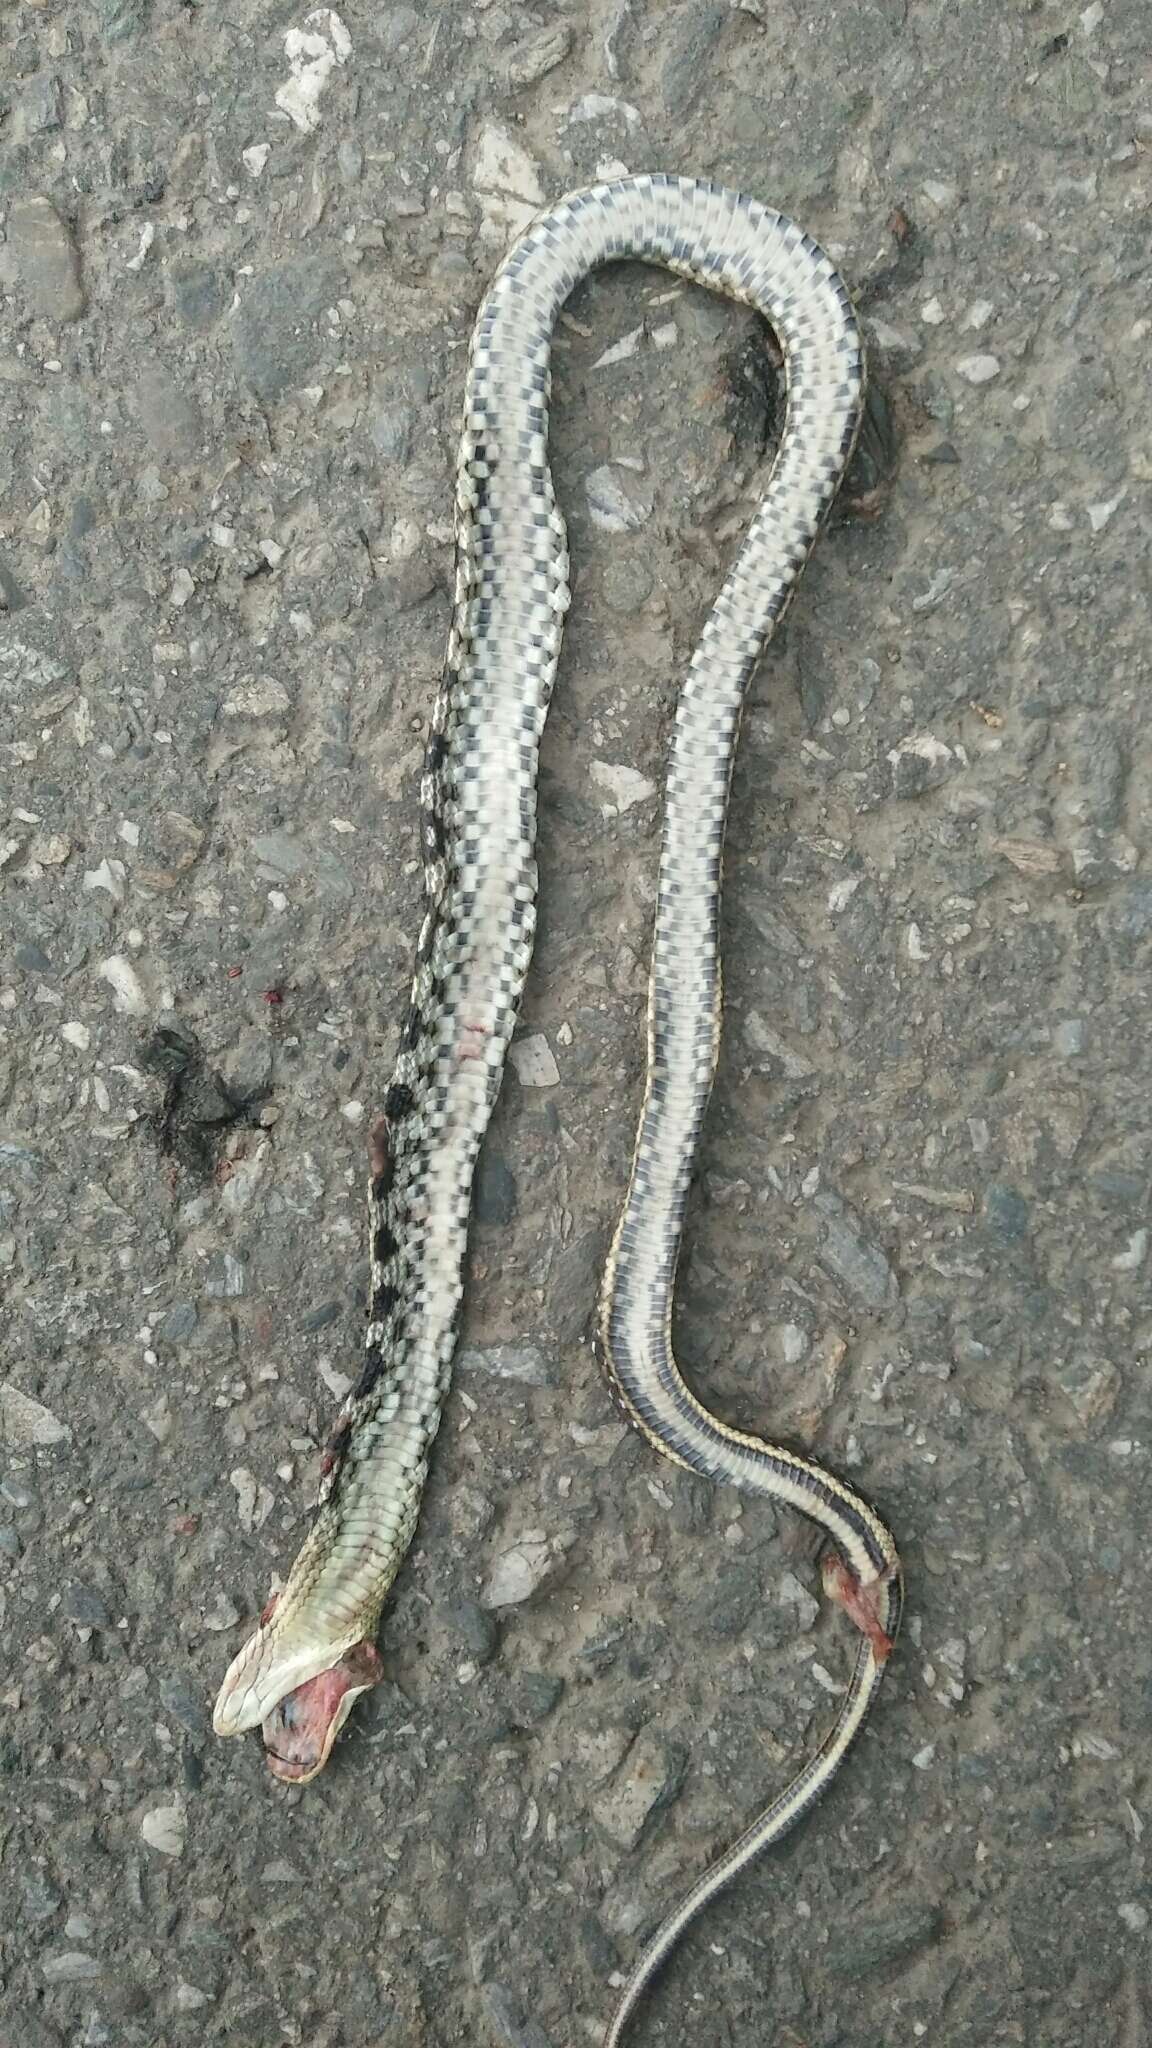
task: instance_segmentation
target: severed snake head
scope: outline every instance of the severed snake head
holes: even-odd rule
[[[284,1784],[304,1785],[316,1777],[326,1764],[337,1736],[359,1696],[380,1681],[383,1669],[379,1653],[370,1638],[362,1637],[345,1646],[317,1642],[276,1615],[279,1596],[271,1596],[256,1631],[234,1659],[224,1679],[212,1717],[216,1734],[229,1737],[260,1726],[272,1776]]]
[[[381,1658],[373,1643],[361,1640],[343,1655],[337,1664],[285,1695],[261,1724],[269,1772],[281,1783],[307,1785],[324,1767],[336,1738],[358,1696],[377,1683],[381,1675]]]

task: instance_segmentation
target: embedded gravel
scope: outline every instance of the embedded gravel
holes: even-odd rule
[[[676,1335],[687,1373],[720,1414],[806,1440],[884,1507],[909,1566],[909,1625],[874,1723],[828,1804],[697,1927],[636,2024],[635,2042],[705,2048],[1138,2047],[1149,2039],[1149,1126],[1148,229],[1152,174],[1145,7],[1036,0],[615,0],[216,8],[185,0],[8,0],[0,84],[0,1590],[0,2043],[3,2048],[596,2048],[618,1974],[657,1915],[819,1741],[852,1654],[799,1525],[664,1467],[615,1417],[587,1343],[599,1272],[628,1171],[637,1106],[663,763],[678,677],[760,487],[778,410],[770,348],[750,316],[636,267],[582,285],[556,335],[554,456],[577,589],[542,767],[542,930],[522,1024],[479,1179],[466,1338],[419,1533],[382,1630],[387,1672],[316,1786],[287,1794],[267,1781],[257,1742],[215,1743],[209,1707],[225,1665],[301,1537],[320,1443],[356,1360],[366,1275],[361,1212],[367,1135],[389,1068],[419,912],[416,781],[452,592],[451,475],[469,324],[503,246],[538,203],[599,175],[658,168],[725,179],[797,215],[837,256],[862,305],[881,407],[852,491],[752,692],[734,788],[725,912],[727,1033],[685,1241]]]

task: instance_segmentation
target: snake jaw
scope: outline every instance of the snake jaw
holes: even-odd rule
[[[354,1644],[334,1665],[283,1697],[261,1724],[269,1773],[280,1783],[302,1786],[312,1781],[325,1766],[337,1737],[358,1697],[381,1680],[383,1664],[374,1644],[364,1639]]]
[[[270,1752],[270,1768],[287,1782],[305,1782],[320,1771],[355,1699],[383,1675],[379,1655],[370,1639],[359,1635],[348,1642],[318,1642],[310,1635],[293,1643],[289,1631],[277,1622],[272,1603],[265,1610],[265,1618],[235,1657],[223,1680],[213,1713],[214,1733],[229,1738],[262,1726]],[[306,1778],[291,1770],[277,1772],[273,1758],[277,1749],[268,1741],[270,1729],[276,1729],[284,1763],[293,1764],[295,1746],[312,1730],[306,1755],[318,1754],[318,1760],[308,1765]]]

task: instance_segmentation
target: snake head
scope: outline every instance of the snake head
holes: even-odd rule
[[[373,1641],[365,1636],[348,1643],[318,1640],[282,1609],[275,1595],[265,1608],[258,1627],[236,1656],[225,1677],[214,1708],[213,1725],[218,1736],[237,1735],[258,1726],[262,1729],[270,1773],[281,1783],[306,1784],[321,1772],[356,1699],[381,1680],[382,1662]]]
[[[286,1694],[261,1723],[269,1772],[280,1783],[303,1785],[311,1781],[325,1766],[335,1740],[357,1698],[377,1683],[382,1675],[381,1657],[374,1644],[364,1639],[351,1647],[333,1666]]]

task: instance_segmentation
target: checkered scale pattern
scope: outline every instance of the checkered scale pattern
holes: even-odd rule
[[[798,226],[752,199],[703,181],[648,175],[578,191],[535,220],[506,258],[479,313],[472,341],[456,487],[457,573],[453,627],[421,785],[426,908],[408,1017],[374,1149],[370,1207],[372,1298],[365,1365],[333,1431],[317,1515],[274,1614],[232,1667],[233,1726],[255,1725],[275,1700],[327,1668],[356,1640],[374,1633],[385,1596],[411,1538],[455,1349],[474,1166],[504,1068],[534,941],[537,753],[553,687],[569,595],[566,536],[547,465],[551,335],[570,290],[597,265],[623,258],[648,260],[761,310],[785,351],[788,419],[765,496],[708,619],[680,697],[670,764],[651,982],[648,1082],[628,1199],[608,1265],[600,1318],[601,1355],[617,1402],[661,1453],[688,1467],[791,1503],[823,1526],[862,1584],[890,1580],[886,1619],[898,1617],[898,1571],[891,1536],[862,1500],[815,1464],[722,1425],[697,1403],[678,1373],[668,1341],[671,1295],[693,1156],[715,1066],[720,1016],[718,928],[722,849],[733,756],[747,683],[790,598],[843,475],[856,435],[864,383],[860,340],[847,292],[828,258]],[[736,1860],[650,1945],[627,1988],[609,2038],[615,2042],[638,1995],[688,1918],[823,1789],[808,1771],[782,1824],[780,1800],[733,1853]],[[880,1668],[865,1643],[839,1725],[846,1748],[868,1705]]]

